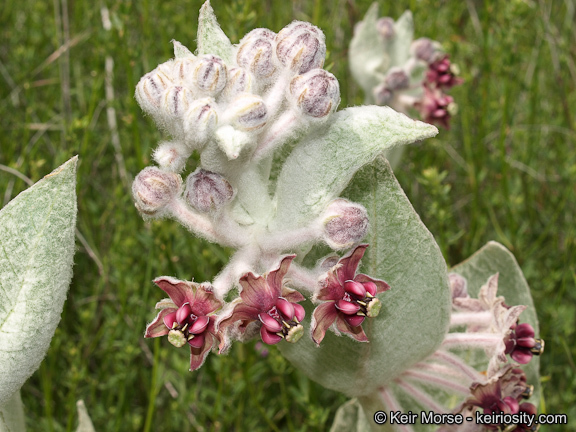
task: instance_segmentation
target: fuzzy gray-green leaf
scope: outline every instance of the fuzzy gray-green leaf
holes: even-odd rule
[[[446,266],[440,250],[433,237],[421,221],[394,177],[385,159],[379,157],[374,163],[362,169],[345,192],[344,196],[364,205],[368,211],[371,224],[370,230],[365,240],[370,244],[359,272],[387,281],[392,289],[378,296],[383,306],[377,318],[366,319],[362,326],[370,339],[370,343],[359,343],[345,336],[338,337],[329,331],[318,348],[309,338],[304,338],[295,344],[280,343],[279,348],[288,359],[311,378],[325,387],[339,391],[351,396],[360,396],[370,394],[382,386],[389,383],[406,369],[434,352],[441,343],[448,329],[451,303]],[[308,307],[305,327],[309,328],[311,311]]]
[[[435,135],[439,132],[434,126],[414,120],[387,107],[366,106],[360,107],[348,108],[335,114],[326,129],[322,128],[313,133],[306,141],[299,143],[287,159],[280,173],[276,187],[277,217],[272,226],[283,229],[305,225],[324,210],[330,201],[338,196],[359,169],[372,161],[386,150],[401,145],[415,142]]]
[[[210,0],[207,0],[200,9],[197,38],[198,50],[198,55],[211,54],[217,55],[229,64],[233,61],[233,47],[229,39],[219,26],[213,9],[210,4]]]
[[[524,305],[528,307],[520,316],[520,322],[529,323],[534,328],[536,337],[539,337],[539,326],[536,312],[528,284],[513,254],[502,245],[496,242],[490,242],[465,261],[455,266],[450,270],[465,277],[468,282],[468,292],[472,297],[476,297],[482,285],[486,284],[488,278],[494,274],[499,272],[498,285],[498,295],[506,297],[505,303],[510,306],[517,305]],[[529,364],[521,366],[527,374],[528,383],[534,385],[534,394],[530,401],[538,407],[540,395],[539,356],[534,356]]]
[[[72,274],[76,212],[75,178],[77,158],[76,156],[40,181],[16,197],[0,211],[0,406],[13,395],[39,366],[46,353],[59,320]]]
[[[0,406],[0,432],[23,432],[26,430],[23,406],[21,399],[20,392],[16,391],[3,405]]]

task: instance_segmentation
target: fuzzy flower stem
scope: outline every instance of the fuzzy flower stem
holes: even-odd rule
[[[278,147],[282,144],[285,139],[295,131],[294,125],[298,125],[298,118],[292,110],[289,110],[281,116],[268,130],[261,138],[257,147],[252,156],[252,161],[258,161],[270,154]]]
[[[489,311],[483,311],[481,312],[468,312],[452,313],[450,325],[452,326],[456,326],[472,324],[489,325],[491,321],[493,314]]]
[[[205,216],[197,213],[192,210],[180,199],[176,199],[171,201],[167,208],[173,218],[179,222],[189,230],[197,235],[210,241],[218,243],[227,246],[233,246],[233,245],[221,238],[216,231],[212,222]]]
[[[223,299],[226,294],[240,278],[243,274],[251,270],[254,263],[258,260],[259,252],[257,248],[248,246],[237,251],[231,258],[228,264],[218,275],[214,280],[213,285],[214,293],[219,299]]]
[[[406,370],[402,375],[402,376],[411,378],[419,382],[430,385],[431,384],[444,389],[466,395],[469,393],[469,388],[466,386],[447,379],[426,373],[421,372],[412,370]]]
[[[445,336],[442,346],[447,347],[465,347],[480,348],[480,349],[493,347],[502,341],[503,338],[501,334],[489,333],[450,333]]]
[[[264,99],[267,109],[269,118],[275,118],[278,111],[285,100],[285,96],[286,88],[290,83],[293,73],[290,69],[286,69],[277,77],[276,81],[273,86],[269,89]]]
[[[414,400],[422,406],[424,406],[437,413],[445,413],[449,411],[443,406],[439,404],[428,394],[422,390],[418,388],[413,386],[407,382],[401,379],[394,380],[400,388],[407,394],[411,396]]]
[[[463,362],[461,358],[446,351],[438,350],[432,356],[449,364],[459,369],[463,373],[474,381],[482,383],[485,379],[485,377],[474,369]]]
[[[307,269],[293,262],[288,272],[288,276],[293,282],[297,287],[304,289],[312,293],[315,291],[318,285],[318,276],[320,275],[315,275],[313,271]]]
[[[322,228],[320,224],[314,223],[306,227],[288,231],[272,232],[267,233],[259,239],[259,244],[262,249],[268,251],[279,251],[292,249],[297,247],[304,243],[316,240],[322,236]]]
[[[380,394],[385,407],[388,412],[399,411],[403,411],[402,408],[394,396],[390,389],[386,387],[382,387],[380,390]],[[414,430],[411,426],[405,425],[398,425],[397,429],[402,432],[414,432]]]
[[[416,97],[404,94],[400,94],[398,98],[399,103],[406,107],[406,108],[413,107],[414,105],[418,100]]]
[[[458,379],[463,379],[464,375],[460,370],[456,370],[453,368],[437,363],[424,362],[420,362],[412,366],[416,369],[429,371],[435,374],[439,374],[444,375],[450,377],[454,377]]]

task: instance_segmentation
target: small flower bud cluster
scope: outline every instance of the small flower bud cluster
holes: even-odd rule
[[[443,52],[440,44],[427,38],[421,38],[413,41],[401,39],[406,37],[407,31],[398,31],[397,26],[402,26],[406,20],[395,21],[391,18],[385,17],[377,20],[372,30],[376,38],[380,40],[382,52],[381,64],[379,68],[374,68],[370,62],[352,65],[353,74],[367,92],[367,101],[389,106],[396,110],[407,114],[410,109],[417,109],[425,122],[438,124],[448,129],[450,117],[455,113],[455,105],[452,98],[444,91],[463,82],[458,76],[458,68],[450,63],[449,56]],[[366,32],[363,21],[355,31],[355,38]],[[354,43],[350,55],[352,61],[354,61]],[[409,44],[409,52],[403,52]]]

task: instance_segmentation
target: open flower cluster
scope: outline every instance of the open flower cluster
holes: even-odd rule
[[[141,170],[132,185],[136,208],[147,218],[169,217],[176,220],[197,235],[238,250],[214,281],[200,284],[162,276],[154,281],[170,297],[157,304],[159,314],[146,330],[145,337],[167,336],[170,343],[178,347],[188,345],[191,350],[191,370],[198,369],[212,348],[224,353],[234,340],[245,340],[259,334],[264,343],[272,345],[283,341],[295,344],[307,330],[318,345],[329,328],[364,342],[369,341],[361,327],[364,320],[378,315],[380,303],[377,295],[390,288],[385,282],[356,272],[367,245],[358,246],[369,226],[366,208],[342,198],[333,199],[310,223],[292,229],[270,228],[274,218],[272,200],[268,193],[269,175],[266,171],[275,152],[287,142],[310,133],[311,126],[317,129],[329,120],[340,102],[339,85],[334,76],[323,69],[326,49],[323,31],[308,23],[295,20],[276,34],[269,29],[254,29],[233,47],[227,60],[215,54],[194,54],[178,42],[174,42],[175,58],[164,63],[142,77],[136,88],[136,98],[141,107],[171,137],[154,151],[156,165]],[[335,250],[351,250],[342,258],[307,270],[293,261],[296,255],[284,253],[322,241]],[[300,304],[305,298],[302,291],[318,304],[311,329],[303,329],[305,310]],[[198,152],[200,162],[184,181],[180,176],[193,152]],[[230,300],[227,295],[236,286],[240,296]],[[207,2],[203,12],[211,11]]]
[[[516,432],[538,431],[538,424],[532,423],[532,415],[537,412],[536,407],[526,400],[532,397],[534,386],[527,382],[527,375],[519,366],[529,364],[533,357],[543,354],[544,341],[535,337],[534,327],[526,323],[519,324],[519,319],[526,306],[506,306],[504,297],[497,295],[499,274],[493,275],[481,289],[477,298],[471,298],[468,293],[466,279],[459,274],[450,273],[453,311],[451,317],[451,328],[455,330],[446,334],[442,346],[425,360],[406,370],[394,381],[395,387],[389,386],[381,388],[382,401],[390,411],[400,409],[394,392],[399,392],[408,396],[424,407],[438,413],[462,414],[464,419],[471,417],[474,421],[466,421],[461,425],[443,425],[437,432],[459,431],[482,432],[490,430]],[[502,416],[490,416],[498,421],[491,424],[476,424],[476,410],[483,414],[502,414]],[[442,404],[442,400],[449,400],[441,394],[457,396],[462,402],[452,410]],[[476,360],[469,350],[478,350],[482,360]],[[436,389],[436,394],[428,394],[429,389]],[[509,424],[499,419],[512,419]]]
[[[350,51],[351,70],[356,80],[364,89],[367,102],[390,106],[400,112],[407,113],[412,109],[417,110],[424,121],[436,124],[448,129],[451,116],[455,114],[457,107],[452,97],[446,94],[447,90],[463,81],[458,76],[458,67],[450,62],[449,55],[443,51],[440,43],[426,38],[413,39],[413,29],[412,16],[408,10],[396,23],[391,17],[376,18],[377,7],[372,7],[364,21],[357,24]]]

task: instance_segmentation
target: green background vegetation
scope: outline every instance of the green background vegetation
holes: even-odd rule
[[[188,373],[188,350],[175,350],[164,340],[143,340],[144,327],[154,316],[153,304],[165,296],[150,282],[155,276],[168,275],[201,281],[213,279],[231,252],[193,237],[173,221],[143,222],[132,204],[129,181],[150,162],[150,153],[163,136],[142,113],[132,95],[140,76],[172,57],[172,38],[194,49],[200,1],[72,0],[7,0],[0,9],[0,162],[36,181],[75,154],[81,156],[78,174],[79,231],[86,241],[78,244],[73,280],[61,322],[41,369],[24,385],[22,392],[30,431],[72,431],[77,423],[75,401],[84,399],[98,431],[209,431],[250,430],[325,431],[344,397],[311,382],[284,360],[273,346],[265,360],[253,344],[235,345],[228,356],[211,355],[201,371]],[[459,262],[490,240],[500,241],[514,252],[532,288],[546,346],[541,368],[544,397],[540,411],[569,414],[570,426],[549,426],[544,430],[576,430],[576,315],[575,264],[576,92],[576,36],[574,0],[422,1],[380,1],[382,14],[396,18],[408,7],[414,12],[416,34],[440,41],[461,69],[465,84],[450,91],[461,108],[449,131],[443,131],[435,138],[411,147],[396,174],[417,211],[436,238],[450,266]],[[265,27],[278,31],[293,19],[310,21],[324,30],[328,48],[326,67],[340,80],[343,107],[362,104],[363,96],[347,70],[347,49],[354,23],[361,19],[371,2],[356,0],[274,1],[212,0],[218,19],[234,44],[253,27]],[[0,169],[0,202],[2,206],[27,187],[24,181]],[[105,58],[114,59],[112,94],[106,95]],[[101,8],[106,3],[113,27],[108,31],[102,27]],[[109,126],[107,108],[115,108],[117,131]],[[113,145],[117,133],[121,150]]]

